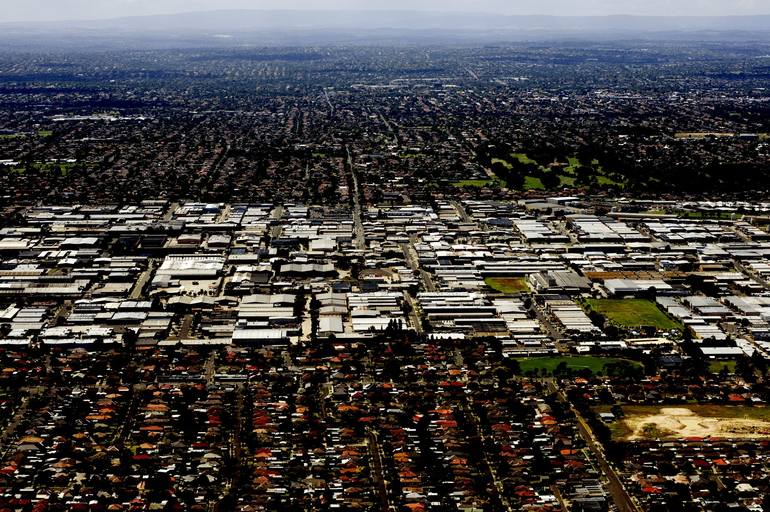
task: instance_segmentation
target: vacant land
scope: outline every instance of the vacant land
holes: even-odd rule
[[[560,364],[564,363],[569,370],[576,371],[588,369],[595,374],[605,374],[608,366],[621,364],[622,363],[641,368],[641,366],[638,362],[625,359],[606,357],[582,356],[575,357],[540,357],[520,359],[518,360],[522,374],[526,375],[529,371],[539,374],[545,373],[550,376]]]
[[[486,285],[499,292],[506,294],[516,294],[529,291],[529,287],[525,279],[519,277],[517,278],[485,278]]]
[[[651,439],[721,438],[740,439],[770,439],[770,409],[765,407],[717,406],[694,406],[622,406],[624,417],[613,423],[611,427],[614,439],[629,441]]]
[[[590,309],[600,314],[613,324],[623,328],[652,327],[661,330],[682,329],[681,325],[670,318],[651,301],[642,299],[623,299],[619,300],[609,299],[590,299],[585,301]]]

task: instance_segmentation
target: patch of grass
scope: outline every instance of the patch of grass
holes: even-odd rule
[[[510,155],[518,161],[523,164],[530,164],[539,165],[537,161],[534,160],[529,157],[524,153],[514,153]]]
[[[21,138],[25,137],[25,135],[23,134],[0,134],[0,140],[9,140]]]
[[[709,365],[709,371],[714,374],[718,374],[721,373],[722,369],[726,367],[728,374],[734,374],[736,370],[736,361],[712,361]]]
[[[41,137],[49,137],[53,135],[53,131],[49,130],[40,130],[36,133]]]
[[[529,291],[529,287],[525,279],[520,277],[512,278],[498,278],[490,277],[485,279],[486,285],[495,290],[501,293],[508,294],[517,294]]]
[[[566,364],[567,369],[574,371],[584,370],[587,369],[596,374],[600,373],[605,374],[607,365],[615,365],[622,362],[629,364],[638,368],[642,368],[641,364],[635,361],[624,359],[608,357],[586,356],[578,356],[572,357],[559,356],[555,357],[538,357],[518,359],[522,375],[526,375],[529,371],[542,375],[545,370],[547,375],[552,375],[554,370],[562,363]]]
[[[58,172],[63,176],[67,176],[72,170],[75,167],[76,163],[64,162],[60,163],[56,162],[44,162],[40,163],[35,163],[31,165],[39,171],[48,172]]]
[[[573,177],[573,183],[576,176],[576,169],[581,166],[580,160],[576,157],[568,157],[568,165],[563,168],[562,172],[567,175]]]
[[[710,219],[725,220],[740,219],[744,216],[733,212],[717,211],[684,211],[679,213],[679,218],[699,220],[700,219]]]
[[[502,165],[509,170],[513,168],[512,164],[505,160],[498,158],[492,158],[491,160],[492,164],[498,163]]]
[[[625,185],[622,183],[618,182],[611,178],[605,175],[599,174],[596,176],[597,184],[601,186],[617,186],[624,189]]]
[[[621,188],[625,188],[625,184],[615,179],[607,173],[600,163],[598,159],[593,159],[588,166],[581,162],[579,158],[573,156],[567,158],[568,166],[564,168],[563,173],[570,175],[575,175],[578,168],[583,166],[592,168],[593,170],[592,176],[594,177],[598,186],[602,187],[613,186]]]
[[[642,326],[652,327],[661,330],[682,330],[682,325],[668,317],[664,312],[660,310],[654,302],[642,299],[589,299],[585,302],[590,309],[604,316],[607,320],[620,327],[627,328],[634,328]]]
[[[582,162],[577,156],[573,156],[571,157],[567,157],[567,167],[564,169],[571,174],[575,172],[577,168],[585,166],[586,167],[590,167],[597,171],[597,172],[602,170],[598,160],[594,159],[591,163],[587,165]]]
[[[524,190],[544,190],[545,188],[540,178],[535,177],[531,176],[526,176],[524,182]]]

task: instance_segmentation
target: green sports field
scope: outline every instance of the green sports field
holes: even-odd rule
[[[588,369],[594,374],[606,374],[606,366],[613,365],[623,362],[635,367],[642,368],[642,364],[630,360],[610,357],[580,356],[571,357],[565,356],[559,356],[557,357],[536,357],[520,359],[517,360],[519,364],[522,374],[526,375],[529,371],[539,374],[545,373],[550,376],[553,372],[561,363],[565,363],[569,370],[576,371]]]

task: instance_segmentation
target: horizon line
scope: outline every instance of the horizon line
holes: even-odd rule
[[[231,8],[179,11],[145,14],[132,14],[104,17],[82,17],[63,19],[31,20],[33,19],[0,21],[0,25],[15,24],[40,24],[63,23],[93,21],[106,21],[139,18],[147,18],[188,15],[193,14],[249,12],[278,13],[346,12],[355,13],[416,13],[425,14],[494,16],[510,18],[540,17],[553,18],[572,18],[576,19],[595,18],[653,18],[676,19],[720,19],[766,17],[770,16],[770,12],[754,14],[726,14],[722,15],[710,14],[691,14],[679,15],[657,14],[547,14],[543,13],[513,14],[485,10],[481,11],[457,10],[413,9],[353,8],[344,9],[320,7],[311,9],[289,8],[268,9],[260,8]]]

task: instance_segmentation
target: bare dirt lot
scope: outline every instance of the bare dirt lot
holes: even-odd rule
[[[629,441],[660,438],[667,439],[702,438],[753,439],[770,439],[770,411],[763,407],[699,406],[682,406],[680,407],[623,407],[625,417],[616,422],[613,429],[616,438]]]

